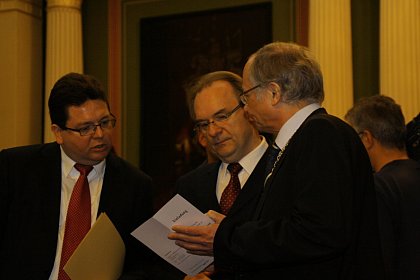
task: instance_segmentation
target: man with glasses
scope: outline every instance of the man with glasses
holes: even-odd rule
[[[249,120],[261,131],[277,134],[275,142],[280,149],[270,175],[262,186],[264,190],[252,218],[247,221],[236,221],[228,216],[209,226],[193,227],[174,226],[170,237],[177,240],[177,244],[196,254],[214,255],[216,269],[224,269],[233,271],[238,279],[384,279],[376,216],[376,204],[369,158],[356,132],[345,122],[328,114],[321,106],[324,96],[322,75],[318,64],[303,47],[290,43],[277,42],[266,45],[251,56],[244,68],[242,101]]]
[[[245,220],[250,218],[262,188],[262,180],[265,170],[265,152],[268,145],[264,137],[260,136],[258,132],[248,121],[239,98],[242,91],[242,79],[236,74],[225,71],[217,71],[202,76],[194,83],[187,93],[191,117],[195,122],[195,129],[197,133],[202,133],[206,138],[209,147],[220,160],[216,163],[204,165],[181,177],[177,182],[177,192],[206,214],[210,209],[229,216],[237,220]],[[234,195],[229,193],[229,183],[234,176],[229,166],[234,166],[240,164],[240,170],[237,174],[240,186],[239,195],[234,199],[233,204],[225,203],[225,197]],[[210,278],[214,279],[224,279],[228,276],[219,271]]]
[[[51,127],[57,142],[46,144],[12,148],[1,151],[0,158],[0,279],[69,279],[63,268],[67,260],[96,219],[99,214],[105,212],[114,224],[123,238],[126,248],[126,254],[123,279],[132,273],[137,275],[135,279],[141,279],[149,264],[148,249],[132,237],[129,233],[152,215],[152,193],[150,177],[113,153],[111,137],[116,121],[110,110],[109,105],[101,85],[94,77],[73,73],[69,73],[58,80],[51,91],[48,103],[52,125]]]

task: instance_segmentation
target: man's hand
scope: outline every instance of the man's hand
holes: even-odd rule
[[[211,276],[211,273],[207,272],[203,272],[201,273],[200,273],[194,276],[185,276],[183,280],[210,280],[212,279],[208,277]]]
[[[226,216],[215,211],[211,210],[206,213],[207,217],[208,216],[213,220],[214,220],[216,224],[220,224],[221,222]]]
[[[219,224],[224,218],[225,216],[221,214],[211,210],[206,214],[216,222],[210,225],[204,226],[186,226],[176,225],[171,228],[176,232],[168,234],[168,238],[172,240],[176,240],[177,245],[186,249],[189,253],[197,255],[202,255],[213,256],[213,242],[215,234],[218,228]]]
[[[213,264],[209,266],[205,269],[205,270],[198,274],[194,276],[188,276],[190,275],[185,276],[183,280],[206,280],[211,279],[210,276],[212,276],[214,273],[214,268]]]

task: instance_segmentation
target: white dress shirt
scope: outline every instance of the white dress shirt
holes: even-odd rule
[[[62,172],[61,177],[62,181],[61,190],[60,216],[59,221],[58,238],[56,254],[53,270],[50,276],[49,280],[56,280],[58,277],[58,273],[60,262],[66,222],[67,210],[73,189],[80,175],[79,171],[76,170],[74,166],[76,163],[66,155],[61,147],[61,170]],[[106,161],[104,160],[98,164],[93,166],[93,168],[88,177],[91,201],[91,226],[95,223],[97,215],[105,170],[106,165]]]
[[[286,122],[282,127],[279,132],[275,140],[275,142],[280,149],[284,151],[285,147],[291,138],[298,129],[310,114],[311,114],[317,109],[321,108],[320,104],[314,103],[306,106],[301,109],[297,112],[288,120]]]
[[[265,152],[268,147],[268,145],[264,137],[260,137],[262,138],[261,142],[254,150],[249,153],[238,162],[242,167],[242,169],[238,175],[241,186],[241,190],[245,184],[257,164]],[[227,170],[228,164],[223,162],[220,166],[219,169],[216,190],[216,195],[219,202],[221,197],[224,190],[228,184],[230,179],[230,172]]]

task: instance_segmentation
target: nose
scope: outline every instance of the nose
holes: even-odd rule
[[[218,125],[213,122],[212,122],[210,123],[209,123],[208,127],[207,134],[212,137],[217,136],[222,130],[222,128],[218,126]]]
[[[102,138],[104,134],[103,132],[104,132],[101,126],[99,125],[95,127],[95,131],[93,136],[96,138]]]

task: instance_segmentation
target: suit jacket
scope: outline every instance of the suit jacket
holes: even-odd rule
[[[216,194],[216,187],[219,169],[221,162],[203,165],[183,176],[179,178],[176,184],[176,188],[178,193],[204,213],[210,210],[214,210],[220,213],[221,209]],[[267,162],[267,151],[262,157],[249,177],[227,215],[237,221],[241,221],[250,219],[255,210],[260,194],[261,196],[262,187],[265,176],[265,170]],[[211,279],[233,279],[233,276],[224,272],[219,272]]]
[[[369,158],[358,136],[352,128],[337,118],[326,114],[325,109],[319,109],[309,116],[290,140],[271,177],[265,186],[252,221],[239,223],[227,217],[220,225],[216,234],[214,244],[215,267],[234,271],[239,279],[383,279],[383,270],[377,225],[376,204]]]
[[[0,158],[0,279],[48,279],[54,264],[58,236],[61,189],[61,157],[59,145],[55,143],[20,147],[0,151]],[[126,274],[131,270],[136,270],[134,279],[142,279],[149,252],[140,242],[130,235],[131,231],[152,215],[152,198],[151,179],[141,171],[115,155],[111,153],[106,160],[106,167],[98,211],[98,215],[103,212],[107,214],[118,230],[126,244],[126,255],[124,271]]]
[[[178,193],[204,213],[210,210],[214,210],[221,213],[221,209],[216,194],[216,188],[218,173],[221,161],[210,164],[203,165],[179,178],[176,183],[176,189]],[[249,177],[231,208],[228,214],[229,216],[233,216],[246,218],[250,218],[255,209],[251,205],[255,207],[262,189],[262,185],[263,181],[267,157],[266,153],[265,153]]]

